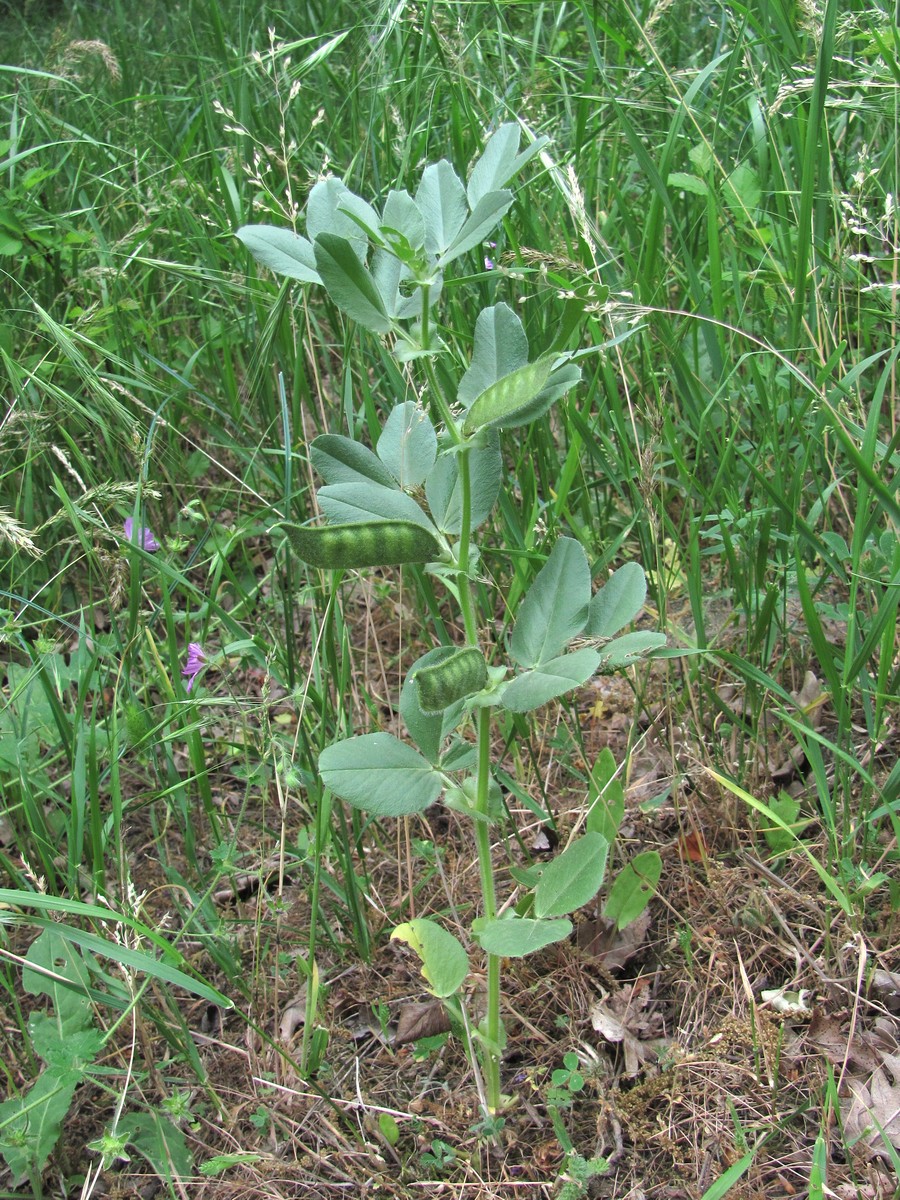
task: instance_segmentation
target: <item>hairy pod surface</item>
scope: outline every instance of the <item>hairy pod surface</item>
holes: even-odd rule
[[[436,537],[421,525],[410,521],[388,520],[351,523],[311,527],[285,523],[284,527],[295,552],[305,563],[325,569],[352,569],[428,562],[440,558],[441,548]]]
[[[482,690],[487,682],[487,668],[482,652],[475,647],[464,647],[439,663],[422,669],[416,673],[415,677],[420,707],[424,713],[434,713],[442,711],[459,700]]]

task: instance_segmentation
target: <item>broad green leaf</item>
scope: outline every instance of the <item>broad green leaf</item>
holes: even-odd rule
[[[607,638],[613,636],[626,625],[637,618],[645,602],[647,590],[645,574],[641,566],[635,562],[629,562],[620,567],[595,594],[591,600],[585,632],[586,636]]]
[[[451,656],[455,651],[454,646],[438,646],[419,658],[411,667],[401,690],[400,703],[401,716],[412,739],[428,760],[435,765],[440,761],[443,742],[457,726],[465,710],[465,704],[461,701],[441,713],[426,713],[422,711],[414,678],[419,669],[436,664]]]
[[[473,356],[470,366],[460,381],[457,397],[458,401],[467,408],[494,383],[528,363],[528,341],[521,321],[513,309],[503,303],[481,310],[476,320]]]
[[[60,931],[50,928],[44,930],[29,947],[22,973],[22,984],[25,991],[33,995],[47,995],[52,1003],[51,1016],[60,1040],[79,1030],[89,1027],[92,1023],[89,993],[91,981],[88,967],[84,959]]]
[[[327,484],[356,483],[371,481],[394,490],[395,482],[391,474],[374,452],[362,444],[342,435],[326,434],[318,437],[310,444],[310,459],[313,466]]]
[[[470,206],[474,208],[480,199],[487,193],[503,187],[517,174],[528,161],[539,153],[550,140],[545,137],[536,138],[520,155],[518,151],[520,141],[520,127],[515,123],[504,123],[491,135],[473,169],[468,183],[467,194]]]
[[[471,494],[470,533],[487,520],[495,505],[503,479],[503,467],[499,436],[495,430],[487,430],[479,439],[479,444],[473,445],[469,453],[470,490]],[[457,453],[441,454],[425,479],[425,493],[434,524],[444,533],[459,534],[462,529],[462,501],[459,474],[459,457]]]
[[[473,924],[473,935],[487,953],[503,957],[524,957],[549,945],[566,939],[572,932],[572,923],[568,919],[542,920],[513,916],[508,917],[476,920]]]
[[[600,654],[589,646],[550,660],[515,677],[503,690],[501,700],[504,707],[513,712],[525,712],[533,710],[583,684],[596,673],[600,660]]]
[[[153,1110],[143,1112],[125,1114],[118,1123],[117,1130],[149,1163],[160,1179],[189,1180],[193,1174],[193,1159],[183,1132],[171,1118]]]
[[[425,246],[425,222],[421,211],[416,203],[406,190],[392,190],[388,194],[385,202],[382,219],[381,231],[386,240],[396,244],[399,237],[412,252],[420,252]],[[398,256],[404,258],[402,253]]]
[[[350,241],[337,235],[325,233],[319,235],[314,244],[316,264],[322,283],[334,303],[347,315],[372,332],[386,335],[392,327],[383,299],[372,276],[356,254]]]
[[[565,646],[584,630],[590,599],[590,569],[584,549],[574,538],[558,538],[549,557],[531,584],[518,610],[509,648],[514,661],[524,667],[533,667],[556,657]]]
[[[434,525],[415,500],[394,486],[386,487],[374,482],[365,481],[334,484],[320,488],[317,493],[318,502],[322,511],[331,523],[344,523],[370,521],[374,518],[388,520],[402,520],[414,522],[434,533]]]
[[[657,631],[635,631],[616,638],[601,648],[600,655],[600,669],[604,671],[616,670],[633,664],[652,652],[666,646],[666,635]]]
[[[84,1028],[68,1030],[63,1037],[52,1013],[34,1012],[28,1019],[28,1032],[33,1050],[52,1070],[72,1070],[81,1073],[94,1061],[104,1045],[105,1040],[102,1031],[93,1024],[90,1013],[87,1018],[91,1023]]]
[[[465,189],[448,160],[442,160],[425,168],[414,200],[424,219],[426,251],[437,259],[443,255],[456,238],[465,222],[468,212]]]
[[[692,174],[677,172],[668,174],[667,181],[667,188],[675,190],[679,190],[706,197],[709,193],[709,186],[704,180]]]
[[[657,890],[662,868],[661,856],[655,851],[645,851],[631,860],[616,878],[603,909],[603,915],[615,924],[618,929],[622,929],[640,916]]]
[[[595,897],[603,884],[609,848],[608,840],[599,832],[588,832],[573,842],[545,867],[534,893],[534,913],[539,918],[563,916],[583,906]]]
[[[802,832],[810,822],[804,819],[798,820],[801,804],[786,791],[782,790],[778,795],[769,798],[768,806],[784,825],[762,825],[761,829],[772,853],[776,855],[784,855],[795,848]],[[783,827],[789,826],[790,832]]]
[[[238,229],[236,234],[257,261],[275,273],[304,282],[318,284],[322,282],[316,267],[315,254],[312,243],[307,239],[294,233],[290,230],[262,225],[247,225]]]
[[[422,812],[436,801],[442,789],[442,778],[430,763],[414,749],[387,733],[375,733],[340,741],[326,748],[319,757],[319,770],[323,783],[336,795],[357,807],[383,817],[396,817]]]
[[[490,386],[475,399],[466,417],[463,428],[466,434],[485,427],[509,428],[519,423],[518,418],[538,397],[548,380],[555,360],[553,355],[547,355],[506,375]]]
[[[428,415],[414,401],[408,401],[395,406],[388,416],[377,444],[377,455],[404,490],[422,485],[436,460],[437,450],[437,436]]]
[[[75,1071],[46,1069],[23,1096],[11,1098],[0,1105],[0,1152],[11,1172],[14,1187],[30,1175],[40,1176],[60,1136],[62,1123],[68,1112],[77,1086],[82,1082],[83,1073]]]
[[[753,220],[753,214],[760,204],[761,192],[758,175],[755,168],[745,162],[737,166],[727,179],[723,187],[723,199],[734,215],[746,223]]]
[[[407,943],[419,958],[422,964],[422,972],[433,995],[442,998],[454,995],[463,983],[469,971],[469,962],[465,949],[455,936],[438,924],[428,919],[418,918],[395,928],[391,934],[391,940],[400,940]]]
[[[615,838],[624,815],[625,803],[624,788],[616,773],[617,769],[614,757],[609,747],[603,747],[590,773],[590,782],[586,820],[586,829],[601,833],[611,845]]]
[[[308,236],[313,243],[323,234],[335,235],[348,241],[360,262],[365,262],[370,239],[364,229],[377,230],[379,223],[378,215],[370,205],[350,191],[342,181],[332,176],[317,183],[309,194],[306,211],[306,229]]]
[[[506,189],[485,194],[478,202],[452,243],[439,259],[439,264],[442,268],[461,255],[479,245],[487,238],[513,203],[513,194]]]

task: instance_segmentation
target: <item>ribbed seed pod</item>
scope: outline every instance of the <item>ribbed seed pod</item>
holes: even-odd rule
[[[428,530],[415,522],[400,520],[387,520],[339,524],[314,527],[282,523],[297,556],[308,564],[325,569],[352,569],[428,562],[440,558],[441,547],[436,537]]]
[[[439,663],[416,672],[415,679],[420,707],[424,713],[433,713],[442,711],[457,701],[482,690],[487,683],[487,672],[485,660],[480,650],[474,647],[464,647]]]

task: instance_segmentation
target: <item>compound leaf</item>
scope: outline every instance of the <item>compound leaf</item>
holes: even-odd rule
[[[392,326],[383,298],[373,277],[355,252],[353,244],[346,237],[322,232],[314,243],[316,266],[323,284],[334,303],[348,316],[372,332],[382,334],[388,333]]]
[[[637,562],[629,562],[620,567],[595,594],[591,600],[585,632],[588,637],[611,637],[638,616],[646,600],[647,588],[645,573]]]
[[[353,806],[383,817],[396,817],[422,812],[436,801],[442,789],[442,778],[430,763],[417,751],[390,734],[381,732],[342,740],[326,748],[319,757],[319,772],[326,787]]]
[[[554,658],[520,674],[507,684],[502,693],[502,705],[512,712],[526,712],[537,708],[583,684],[594,675],[600,662],[600,653],[589,647],[584,647],[579,650]]]
[[[571,639],[579,635],[585,627],[590,599],[590,570],[586,554],[580,543],[570,538],[559,538],[550,555],[530,586],[519,610],[510,643],[510,653],[515,662],[524,667],[536,666],[556,657]]]
[[[423,918],[418,918],[394,928],[390,938],[406,942],[418,956],[422,965],[422,972],[433,995],[442,998],[450,996],[457,992],[468,974],[469,962],[465,949],[456,937],[437,923]]]
[[[573,842],[544,868],[534,894],[534,913],[539,918],[563,916],[581,907],[594,898],[602,886],[605,875],[609,844],[606,838],[598,832],[588,832]]]
[[[276,274],[304,282],[318,284],[322,282],[316,267],[315,252],[312,244],[309,240],[286,229],[263,225],[248,225],[237,229],[236,234],[258,262]]]
[[[481,919],[473,923],[473,933],[479,943],[487,953],[504,957],[524,957],[556,942],[566,939],[572,933],[572,924],[568,919],[540,920],[515,916],[501,918]]]

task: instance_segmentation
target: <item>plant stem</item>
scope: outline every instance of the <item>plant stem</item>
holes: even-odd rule
[[[483,915],[490,920],[496,916],[496,897],[491,850],[489,805],[491,770],[491,708],[481,707],[477,714],[478,757],[475,814],[474,822],[482,895]],[[500,1007],[500,959],[497,955],[487,954],[487,983],[488,987],[483,1066],[488,1107],[492,1115],[500,1108],[500,1081],[499,1077],[501,1034]],[[462,521],[458,555],[457,584],[467,643],[478,646],[478,633],[472,601],[469,573],[469,548],[471,512],[470,446],[464,446],[459,453]]]
[[[426,358],[425,367],[434,406],[459,446],[458,457],[461,499],[461,526],[457,554],[457,590],[467,645],[480,645],[472,597],[469,565],[471,522],[471,506],[470,443],[465,443],[456,425],[432,364]],[[474,823],[482,896],[483,915],[490,920],[496,916],[496,895],[491,850],[489,804],[491,772],[491,709],[479,708],[477,716],[478,753]],[[502,1039],[500,1012],[500,957],[487,954],[487,1010],[484,1028],[483,1063],[488,1110],[492,1115],[500,1109],[500,1059]],[[426,315],[423,310],[422,329],[426,329]]]
[[[484,915],[488,920],[496,917],[496,898],[491,851],[489,812],[490,758],[491,746],[491,723],[490,708],[480,708],[477,716],[478,758],[475,828]],[[485,1033],[484,1071],[488,1105],[491,1115],[500,1109],[500,1087],[499,1072],[502,1031],[500,1016],[500,959],[498,955],[487,954],[487,1007]]]

